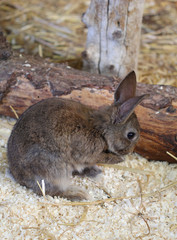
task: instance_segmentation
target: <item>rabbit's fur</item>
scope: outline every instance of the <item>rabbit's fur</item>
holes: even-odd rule
[[[132,151],[139,137],[139,124],[133,109],[141,102],[145,95],[137,97],[135,96],[136,86],[136,77],[134,72],[131,72],[119,85],[115,93],[114,102],[111,106],[105,107],[95,110],[78,102],[64,99],[54,98],[43,100],[28,108],[21,116],[14,127],[8,142],[8,160],[11,173],[18,183],[32,189],[36,193],[41,195],[41,191],[37,183],[44,179],[46,194],[53,196],[58,196],[65,197],[72,200],[79,199],[88,199],[88,194],[83,190],[70,184],[72,174],[86,175],[91,177],[95,176],[102,171],[94,164],[99,163],[118,163],[122,160],[121,156]]]

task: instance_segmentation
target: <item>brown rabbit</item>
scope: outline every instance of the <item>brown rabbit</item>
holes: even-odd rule
[[[139,96],[135,96],[136,86],[136,77],[133,71],[119,84],[114,96],[114,102],[111,106],[105,107],[95,110],[81,104],[81,103],[70,100],[55,98],[43,100],[28,108],[21,116],[14,127],[8,142],[8,157],[10,172],[18,183],[32,189],[36,193],[41,195],[41,190],[37,184],[37,180],[40,184],[43,178],[47,195],[65,197],[72,200],[80,199],[88,199],[87,193],[77,187],[70,184],[72,174],[79,174],[93,177],[102,171],[94,164],[99,163],[118,163],[122,161],[121,156],[132,151],[139,137],[139,124],[133,109],[143,100],[146,95]]]

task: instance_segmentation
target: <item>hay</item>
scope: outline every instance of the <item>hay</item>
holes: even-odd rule
[[[177,157],[174,156],[174,155],[167,151],[166,153],[171,156],[171,157],[177,161]]]
[[[137,169],[130,167],[132,168],[123,166],[112,164],[100,164],[99,162],[98,166],[109,167],[114,168],[119,170],[128,171],[134,173],[136,173],[148,175],[152,175],[153,173],[150,171],[145,171],[141,169]]]
[[[16,118],[17,120],[19,117],[15,109],[11,106],[10,107],[11,109],[14,114],[14,115]]]
[[[13,1],[1,1],[0,6],[0,26],[8,32],[7,39],[12,45],[13,49],[20,49],[20,51],[32,54],[38,54],[45,57],[49,57],[56,61],[71,60],[81,56],[79,55],[83,49],[83,43],[85,42],[86,36],[84,26],[81,22],[81,16],[88,6],[88,1],[83,2],[82,0],[74,1],[54,1],[39,1],[34,0],[30,1],[15,0]]]
[[[50,57],[52,61],[62,62],[66,61],[72,66],[79,68],[81,67],[81,53],[84,49],[84,45],[86,40],[86,30],[84,25],[81,21],[81,15],[87,8],[89,4],[89,0],[82,1],[82,0],[75,1],[73,0],[67,1],[62,0],[58,1],[54,0],[50,1],[44,0],[43,1],[37,0],[28,1],[18,0],[4,0],[0,2],[0,26],[6,31],[8,40],[12,45],[13,49],[19,49],[21,53],[25,52],[44,57]],[[170,0],[146,0],[143,20],[140,52],[139,59],[139,81],[146,83],[161,84],[165,84],[177,86],[177,70],[176,66],[177,46],[177,2]]]
[[[155,1],[145,1],[146,3],[143,20],[142,33],[140,52],[139,59],[139,81],[146,83],[155,84],[159,84],[172,85],[177,87],[177,71],[176,67],[177,45],[177,17],[176,19],[177,11],[177,1],[171,1],[167,0],[165,1],[157,0]]]

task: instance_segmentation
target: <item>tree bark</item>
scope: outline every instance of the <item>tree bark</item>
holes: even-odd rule
[[[0,61],[0,113],[7,116],[16,117],[10,107],[11,106],[15,109],[18,115],[19,115],[31,105],[43,99],[55,96],[55,97],[70,98],[95,108],[112,103],[114,91],[120,81],[119,78],[103,76],[73,69],[68,66],[49,62],[43,59],[35,59],[30,56],[23,56],[16,54],[7,60]],[[163,160],[171,162],[175,162],[175,160],[167,155],[166,151],[170,151],[173,155],[177,155],[177,88],[170,86],[149,85],[138,83],[137,88],[137,95],[148,93],[150,94],[150,98],[144,100],[142,104],[135,109],[141,126],[141,138],[135,150],[143,156],[155,160]]]
[[[144,0],[91,0],[90,5],[86,12],[83,16],[83,21],[88,29],[86,48],[82,55],[83,59],[84,70],[87,70],[93,73],[98,73],[103,75],[112,76],[118,76],[123,79],[132,69],[136,70],[137,66],[139,48],[139,44],[141,27],[144,3]]]
[[[0,27],[0,61],[2,60],[6,60],[12,55],[12,51],[9,44],[6,40],[6,39],[3,35],[3,33]]]

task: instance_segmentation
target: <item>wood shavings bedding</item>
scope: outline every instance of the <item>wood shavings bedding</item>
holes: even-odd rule
[[[49,196],[43,197],[39,197],[30,190],[17,184],[8,173],[8,165],[6,155],[7,140],[13,125],[15,121],[8,118],[0,118],[0,206],[0,218],[1,222],[0,231],[1,239],[79,239],[142,239],[176,239],[177,235],[177,167],[174,163],[170,165],[166,162],[149,162],[135,153],[126,157],[125,162],[118,165],[126,170],[119,170],[115,168],[102,167],[103,172],[98,179],[93,179],[74,177],[72,182],[85,188],[91,196],[91,200],[83,205],[60,198],[53,198]],[[136,172],[131,172],[130,169],[136,169]],[[118,200],[112,201],[116,196]],[[106,202],[107,198],[111,202]],[[101,204],[98,200],[102,200]]]

